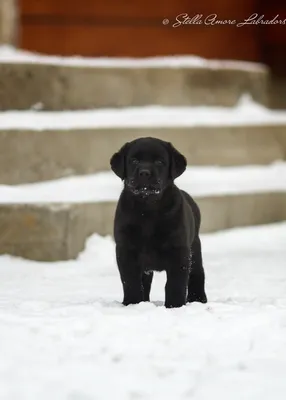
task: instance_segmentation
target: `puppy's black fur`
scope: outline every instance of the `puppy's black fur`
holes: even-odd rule
[[[114,234],[116,245],[116,256],[124,293],[123,305],[127,305],[149,300],[153,271],[167,271],[167,282],[165,288],[165,307],[181,307],[188,302],[207,302],[204,286],[205,279],[203,266],[199,233],[201,219],[199,207],[187,193],[181,190],[174,184],[174,180],[184,172],[186,167],[186,159],[170,143],[154,138],[141,138],[125,144],[111,159],[111,168],[124,182],[124,187],[117,206],[114,225]]]

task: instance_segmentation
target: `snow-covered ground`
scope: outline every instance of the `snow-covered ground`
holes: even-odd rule
[[[240,70],[245,70],[263,71],[268,70],[266,66],[262,64],[242,61],[224,60],[209,60],[196,56],[171,56],[163,57],[141,58],[119,58],[107,57],[89,58],[77,56],[71,57],[53,56],[49,56],[37,53],[34,53],[4,45],[5,46],[0,46],[0,63],[28,63],[72,66],[77,67],[87,67],[132,68],[145,67],[158,68],[162,67],[173,68],[186,68],[190,67],[201,68],[211,68],[215,69],[222,68]]]
[[[0,256],[0,396],[1,400],[132,400],[144,399],[157,400],[205,399],[235,400],[285,400],[286,394],[286,223],[240,229],[202,236],[204,258],[207,280],[208,305],[192,304],[180,309],[167,310],[163,306],[165,274],[156,274],[150,302],[125,308],[120,303],[122,297],[121,286],[114,258],[114,244],[111,238],[103,238],[95,235],[88,240],[86,250],[75,261],[52,263],[31,262],[7,256]]]
[[[122,108],[73,111],[38,111],[42,107],[41,103],[34,105],[35,110],[21,111],[10,111],[0,112],[0,129],[11,130],[26,129],[39,131],[43,130],[90,129],[123,128],[130,127],[128,128],[181,127],[212,126],[241,126],[282,125],[286,124],[286,112],[271,110],[253,101],[248,95],[243,95],[235,107],[205,106],[189,106],[185,107],[169,106],[151,106]]]
[[[212,195],[218,195],[250,193],[286,192],[286,162],[277,162],[272,164],[263,166],[217,167],[188,167],[184,174],[176,180],[176,184],[182,189],[197,197]],[[0,185],[0,203],[18,203],[79,202],[117,201],[123,186],[121,180],[112,172],[103,172],[91,175],[67,177],[52,181],[38,183],[17,185],[18,186]]]
[[[197,400],[285,400],[286,394],[286,222],[273,225],[239,229],[202,236],[208,304],[192,304],[180,309],[168,310],[163,307],[165,274],[156,274],[150,302],[128,307],[121,306],[122,291],[115,260],[114,244],[111,238],[94,235],[87,241],[86,249],[76,260],[53,263],[41,263],[24,260],[5,255],[0,256],[0,400],[166,400],[192,399]],[[212,107],[151,107],[64,112],[40,112],[41,104],[35,105],[35,110],[0,112],[0,130],[29,129],[35,130],[125,127],[221,126],[245,125],[286,124],[286,113],[268,110],[252,101],[246,95],[234,108]],[[177,184],[195,196],[274,191],[286,191],[286,164],[281,162],[271,165],[224,168],[214,167],[188,168],[185,174],[177,180]],[[56,202],[71,202],[117,200],[122,186],[121,180],[109,171],[89,176],[64,178],[54,181],[13,187],[0,185],[0,203]],[[0,51],[0,63],[20,62],[93,67],[179,67],[251,69],[264,71],[265,67],[249,63],[209,61],[197,57],[161,58],[140,60],[122,59],[116,60],[49,57],[2,47]]]

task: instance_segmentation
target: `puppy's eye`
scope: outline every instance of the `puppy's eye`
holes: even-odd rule
[[[156,160],[155,163],[157,166],[161,166],[165,163],[161,160]]]
[[[132,160],[131,158],[131,163],[135,165],[139,163],[139,160],[135,158],[133,158]]]

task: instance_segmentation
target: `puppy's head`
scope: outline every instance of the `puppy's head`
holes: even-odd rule
[[[110,161],[112,170],[125,182],[125,188],[137,196],[145,197],[150,196],[157,196],[161,194],[167,186],[171,184],[174,180],[184,172],[186,167],[186,158],[174,148],[172,144],[155,138],[141,138],[125,144],[118,152],[113,155]]]

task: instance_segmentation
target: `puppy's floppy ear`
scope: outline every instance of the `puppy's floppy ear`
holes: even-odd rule
[[[129,145],[129,143],[126,143],[121,149],[112,156],[110,162],[111,168],[115,174],[121,178],[123,180],[124,180],[126,175],[125,166],[125,159]]]
[[[187,165],[187,161],[185,157],[178,151],[177,151],[171,143],[168,143],[170,158],[170,175],[173,180],[180,176],[185,170]]]

